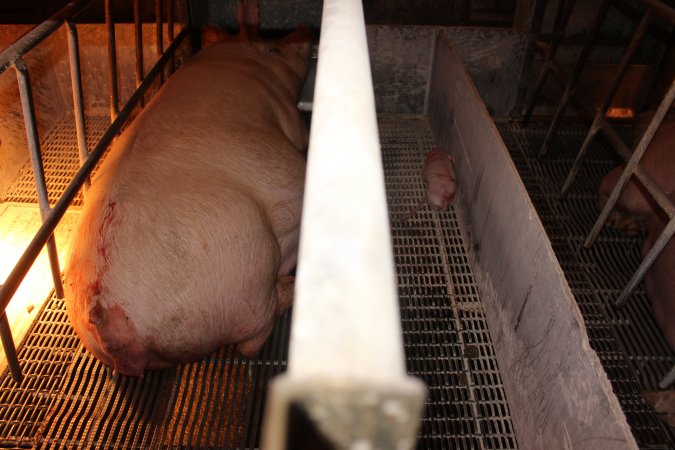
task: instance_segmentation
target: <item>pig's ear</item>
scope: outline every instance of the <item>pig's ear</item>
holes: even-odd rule
[[[227,39],[229,36],[225,31],[218,27],[210,25],[205,25],[202,29],[202,33],[201,37],[202,43],[202,48],[205,48],[213,44]]]

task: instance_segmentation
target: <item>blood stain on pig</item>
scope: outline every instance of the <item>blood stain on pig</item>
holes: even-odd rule
[[[99,232],[100,238],[98,248],[99,253],[102,259],[107,262],[108,260],[108,254],[106,242],[106,236],[108,229],[112,223],[115,216],[116,206],[116,202],[109,199],[107,207],[99,228]]]

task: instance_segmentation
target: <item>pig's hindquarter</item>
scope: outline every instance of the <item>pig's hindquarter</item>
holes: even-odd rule
[[[108,167],[116,169],[94,181],[89,201],[96,202],[101,209],[87,208],[81,221],[96,242],[88,246],[75,245],[70,272],[80,279],[71,313],[76,329],[85,330],[84,343],[105,362],[123,373],[139,375],[146,369],[203,357],[225,343],[238,342],[242,353],[255,353],[267,336],[277,313],[291,302],[292,278],[285,277],[295,264],[302,197],[304,162],[297,148],[307,136],[297,112],[282,124],[278,119],[290,110],[281,93],[251,78],[241,86],[241,74],[221,66],[209,71],[209,60],[203,68],[196,62],[189,70],[179,71],[130,129],[126,141],[118,146],[121,153],[110,158]]]

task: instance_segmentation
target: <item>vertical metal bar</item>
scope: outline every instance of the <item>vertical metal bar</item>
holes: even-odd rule
[[[656,111],[650,123],[629,160],[617,183],[594,226],[583,245],[587,248],[591,246],[604,225],[610,213],[615,206],[621,193],[624,189],[630,178],[639,168],[639,163],[658,128],[673,102],[675,95],[675,78],[671,83],[670,87]],[[669,217],[672,218],[672,211],[666,211]],[[657,202],[662,205],[661,200]]]
[[[13,379],[16,383],[21,383],[23,376],[18,358],[9,323],[5,312],[3,311],[0,315],[0,338],[11,374]],[[0,285],[0,291],[2,288]]]
[[[74,113],[77,135],[79,154],[80,168],[89,155],[86,138],[85,115],[82,94],[82,87],[78,38],[76,26],[73,22],[67,21],[69,55],[71,79]],[[83,186],[85,197],[86,191],[90,185],[90,180],[88,176]]]
[[[535,106],[536,102],[547,79],[551,69],[551,65],[556,55],[563,37],[569,19],[576,3],[576,0],[568,0],[566,3],[560,0],[559,7],[566,6],[567,8],[562,12],[560,8],[556,16],[556,23],[554,26],[553,35],[550,47],[545,60],[540,71],[533,90],[530,96],[526,102],[526,111],[523,117],[523,122],[526,126],[528,124]]]
[[[108,46],[109,77],[110,97],[111,123],[117,117],[119,110],[118,104],[119,100],[117,80],[117,62],[116,51],[115,30],[112,18],[112,0],[105,0],[105,9],[106,31]]]
[[[174,38],[174,0],[167,0],[167,19],[168,25],[167,34],[169,42],[173,42]],[[175,65],[175,58],[173,53],[171,59],[169,66],[169,74],[173,73]]]
[[[143,78],[143,51],[142,28],[142,24],[140,10],[140,0],[133,0],[133,7],[135,39],[135,51],[136,61],[135,70],[136,88],[138,88],[142,82]],[[144,98],[141,98],[141,106],[144,106]]]
[[[162,56],[163,50],[163,31],[162,8],[162,0],[156,0],[156,53],[158,58]],[[162,71],[159,75],[159,84],[162,85],[164,72]]]
[[[559,123],[574,92],[583,67],[584,66],[597,37],[612,0],[604,0],[601,4],[590,34],[588,39],[576,63],[565,90],[556,111],[538,155],[540,157],[546,153],[557,130]]]
[[[656,259],[675,233],[675,218],[671,218],[657,240],[644,258],[640,265],[625,288],[615,302],[615,307],[622,307],[626,302],[633,291],[642,280],[647,271],[651,268]]]
[[[642,41],[651,21],[652,15],[650,11],[646,10],[621,61],[614,78],[606,95],[596,112],[593,122],[565,182],[560,195],[562,197],[566,196],[584,161],[587,153],[590,148],[590,144],[597,133],[601,128],[601,123],[604,119],[608,109],[619,87],[627,69]]]
[[[41,216],[44,223],[51,210],[49,203],[38,135],[36,119],[28,70],[23,60],[17,60],[15,64],[23,113],[28,145],[32,164]],[[49,258],[56,296],[60,299],[64,297],[57,250],[53,233],[47,243]]]

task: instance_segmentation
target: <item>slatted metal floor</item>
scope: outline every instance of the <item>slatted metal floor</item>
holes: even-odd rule
[[[291,318],[289,312],[280,318],[268,343],[256,359],[242,358],[228,346],[204,361],[148,373],[144,379],[116,377],[84,350],[69,324],[62,300],[51,297],[18,350],[26,379],[17,387],[6,372],[0,376],[0,448],[70,448],[93,449],[124,448],[257,448],[268,380],[285,370]],[[430,389],[417,449],[505,449],[518,448],[507,403],[476,284],[473,278],[454,211],[435,213],[423,205],[411,218],[391,224],[397,271],[408,372],[424,379]],[[380,121],[388,200],[393,218],[407,213],[421,203],[425,190],[419,174],[427,151],[434,146],[427,121],[421,118],[382,117]],[[65,157],[72,172],[77,167],[74,132],[69,125],[49,136],[70,150],[58,157],[51,158],[58,149],[45,142],[45,166],[48,181],[60,171]],[[33,196],[20,197],[8,191],[3,198],[14,201],[35,201]],[[105,126],[106,120],[90,121],[91,125]],[[56,193],[65,183],[52,188]]]
[[[583,243],[600,213],[597,201],[597,189],[601,180],[618,162],[613,152],[602,138],[596,138],[593,142],[590,154],[567,198],[561,201],[558,196],[588,129],[580,125],[566,125],[559,132],[549,153],[541,159],[535,158],[547,131],[547,125],[534,123],[527,127],[507,123],[497,125],[541,219],[586,323],[591,345],[597,353],[610,380],[640,449],[675,449],[675,431],[658,418],[642,396],[644,390],[657,390],[659,381],[675,363],[675,356],[667,344],[654,320],[649,302],[641,285],[622,309],[613,308],[613,303],[640,263],[641,236],[627,236],[615,229],[603,229],[592,249],[583,249]]]

